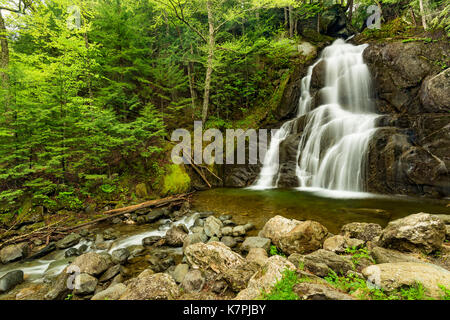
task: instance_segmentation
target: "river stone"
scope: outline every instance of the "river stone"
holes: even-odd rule
[[[379,247],[373,247],[370,252],[377,264],[385,263],[408,262],[415,262],[419,263],[423,261],[410,254],[401,253],[401,252],[393,250],[383,248]]]
[[[231,248],[235,247],[237,244],[236,240],[232,237],[228,236],[225,236],[223,237],[219,240],[227,246]]]
[[[432,112],[448,112],[450,104],[450,69],[446,69],[437,75],[427,78],[423,82],[419,93],[421,102],[425,110]]]
[[[121,249],[114,250],[111,255],[111,259],[114,264],[125,264],[130,254],[130,253],[127,248],[119,248]]]
[[[219,242],[213,242],[208,244],[200,243],[195,243],[185,248],[185,255],[188,262],[194,269],[200,269],[205,271],[210,269],[218,273],[224,273],[227,269],[239,264],[243,263],[244,259],[238,254],[234,252],[224,244]]]
[[[98,282],[98,280],[94,277],[90,275],[85,273],[80,273],[82,274],[76,275],[74,283],[74,293],[78,295],[86,295],[90,294],[94,292]]]
[[[160,236],[149,236],[151,237],[147,237],[142,240],[142,245],[145,246],[151,246],[161,240],[163,238]]]
[[[296,226],[288,233],[283,236],[279,240],[279,246],[282,251],[289,254],[296,252],[301,254],[308,253],[312,252],[322,247],[322,245],[328,234],[328,230],[324,226],[317,222],[313,221],[306,221],[301,223]]]
[[[73,263],[69,266],[72,270],[76,270],[75,268],[79,268],[78,272],[82,273],[86,273],[86,274],[95,276],[100,274],[107,270],[112,264],[111,260],[108,256],[100,254],[94,252],[90,252],[82,255],[76,258]]]
[[[81,239],[81,236],[77,233],[72,233],[70,234],[61,240],[59,240],[56,244],[57,248],[60,249],[65,249],[73,246],[77,244],[78,244]]]
[[[270,219],[264,226],[260,233],[261,237],[269,238],[277,246],[279,246],[279,242],[281,238],[287,234],[298,225],[302,222],[292,219],[288,219],[278,215]]]
[[[17,270],[9,272],[0,278],[0,293],[3,293],[8,291],[24,281],[24,275],[23,271],[19,270]]]
[[[230,220],[226,220],[222,222],[224,223],[223,224],[225,227],[230,226],[235,226],[236,224],[234,221]]]
[[[125,284],[119,283],[107,288],[107,289],[97,293],[90,299],[93,300],[118,300],[123,293],[125,292],[126,288]]]
[[[165,273],[158,273],[154,274],[145,275],[129,282],[126,289],[119,299],[121,300],[174,300],[179,296],[180,292],[173,278],[169,275]]]
[[[119,264],[118,264],[114,266],[105,271],[99,279],[100,282],[104,282],[108,281],[112,279],[118,274],[119,274],[121,269],[121,265]]]
[[[450,225],[450,215],[446,215],[440,214],[435,216],[437,217],[441,220],[442,220],[444,224],[449,225]]]
[[[265,264],[268,258],[268,254],[266,250],[262,248],[254,247],[252,248],[250,248],[246,258],[247,261],[251,261],[256,263],[261,266]]]
[[[173,226],[173,227],[169,229],[166,233],[165,237],[167,245],[175,247],[179,247],[183,246],[184,239],[186,238],[187,234],[184,229],[180,226]]]
[[[233,227],[228,227],[230,226],[222,228],[222,230],[221,231],[223,236],[231,236],[233,233]]]
[[[172,275],[174,279],[177,283],[181,283],[188,272],[189,270],[189,265],[187,264],[178,264],[175,268],[172,274]]]
[[[71,258],[66,258],[58,260],[55,260],[50,263],[44,273],[44,278],[48,279],[52,278],[60,274],[61,271],[74,261],[75,257],[69,257]]]
[[[27,243],[20,243],[18,244],[10,245],[4,248],[0,251],[0,259],[3,264],[5,264],[20,260],[26,257],[29,251],[29,247]]]
[[[235,237],[244,236],[245,236],[245,235],[247,231],[245,227],[245,226],[241,225],[243,226],[235,226],[233,229],[232,235]]]
[[[246,288],[249,281],[252,276],[260,269],[260,265],[258,263],[246,260],[245,262],[227,269],[223,275],[223,277],[226,281],[231,289],[236,292],[238,292]]]
[[[106,229],[103,233],[103,239],[106,240],[114,240],[116,239],[120,236],[120,232],[116,230],[112,229],[114,228],[108,228],[110,229]]]
[[[186,235],[188,236],[184,239],[183,246],[183,251],[190,245],[197,243],[204,243],[208,241],[208,237],[203,233],[193,233],[193,234]]]
[[[223,221],[222,222],[232,219],[232,216],[230,215],[221,215],[220,217],[219,215],[219,220]]]
[[[204,223],[204,231],[207,236],[210,237],[216,236],[220,238],[222,235],[221,230],[223,226],[223,223],[217,218],[213,216],[208,216],[210,217],[207,217]]]
[[[341,292],[327,285],[323,284],[319,284],[303,282],[296,284],[293,288],[293,292],[299,296],[303,300],[356,300],[355,298],[347,294]]]
[[[270,250],[271,240],[267,238],[257,237],[247,237],[243,243],[241,247],[241,250],[245,252],[249,252],[251,248],[261,248],[265,250],[267,252]]]
[[[359,239],[365,241],[373,241],[377,237],[381,235],[382,229],[380,225],[373,223],[366,223],[355,222],[344,225],[341,229],[341,235],[346,236],[344,237]]]
[[[328,275],[330,269],[337,273],[337,274],[344,275],[350,270],[353,270],[353,265],[350,259],[346,257],[337,255],[333,252],[321,249],[307,255],[303,256],[303,262],[306,268],[314,274],[318,276],[324,277]]]
[[[170,214],[170,211],[166,208],[162,208],[164,209],[160,209],[154,210],[147,215],[147,221],[150,223],[152,223]]]
[[[408,286],[413,286],[419,281],[427,291],[426,293],[433,297],[438,298],[443,294],[438,285],[441,285],[450,289],[450,271],[444,269],[435,265],[426,263],[404,262],[400,262],[396,263],[389,263],[373,265],[362,270],[362,273],[366,279],[375,285],[389,292],[401,288]]]
[[[323,245],[323,249],[337,253],[345,253],[347,248],[358,248],[364,245],[364,241],[362,240],[345,237],[341,235],[337,235],[328,238],[324,241]]]
[[[127,260],[128,261],[129,261],[134,258],[142,255],[145,251],[145,247],[141,245],[134,245],[127,247],[127,248],[130,254]]]
[[[68,248],[70,249],[66,250],[64,254],[65,258],[75,257],[79,255],[78,249],[74,248]]]
[[[205,282],[205,278],[203,276],[202,272],[199,270],[191,270],[185,274],[185,276],[182,282],[181,281],[181,285],[185,292],[191,293],[192,292],[198,292],[202,290],[204,286]]]
[[[295,266],[290,262],[286,259],[280,256],[276,255],[269,258],[259,271],[254,274],[249,281],[246,289],[242,290],[235,298],[237,300],[252,300],[259,297],[262,290],[269,292],[278,280],[282,278],[283,272],[287,269],[295,271]]]
[[[440,249],[445,239],[445,232],[446,232],[444,223],[436,216],[425,213],[419,213],[408,216],[404,218],[392,221],[388,225],[383,231],[380,237],[379,243],[382,247],[396,249],[401,251],[412,252],[417,251],[419,252],[423,250],[426,254]]]
[[[68,283],[72,284],[73,285],[73,276],[68,272],[68,268],[65,268],[58,276],[54,282],[52,283],[51,290],[45,295],[44,299],[47,300],[61,300],[65,298],[70,292],[71,291],[68,287]],[[69,277],[72,277],[72,278],[69,279]]]
[[[200,226],[195,226],[191,228],[192,233],[204,233],[204,228]]]

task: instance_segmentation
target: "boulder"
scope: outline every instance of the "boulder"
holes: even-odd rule
[[[78,250],[79,249],[74,248],[70,248],[66,250],[64,254],[65,258],[75,257],[79,255]]]
[[[383,231],[380,237],[379,244],[383,247],[396,249],[402,251],[412,252],[416,251],[430,253],[436,250],[440,249],[445,239],[445,224],[436,216],[425,213],[419,213],[408,216],[404,218],[392,221],[388,225]]]
[[[130,255],[130,253],[127,248],[119,248],[121,249],[114,250],[111,254],[111,259],[114,264],[125,264],[127,260]]]
[[[14,270],[16,271],[11,271],[6,274],[0,278],[0,293],[8,292],[8,291],[12,289],[17,285],[23,282],[24,280],[24,275],[23,271],[19,270]]]
[[[126,288],[125,284],[119,283],[110,287],[105,290],[99,292],[92,297],[91,300],[118,300],[123,293],[125,292]]]
[[[338,235],[327,238],[324,242],[323,245],[323,249],[337,253],[345,253],[347,248],[352,248],[356,247],[356,248],[360,247],[364,245],[364,240],[354,239]]]
[[[183,246],[184,239],[186,238],[187,234],[183,228],[179,226],[173,226],[172,228],[167,231],[165,236],[167,245],[175,247],[179,247]]]
[[[260,296],[262,290],[269,292],[276,283],[276,282],[282,278],[283,272],[287,269],[292,270],[296,269],[294,265],[286,259],[280,256],[276,255],[269,258],[259,271],[254,274],[249,281],[246,289],[242,290],[235,298],[237,300],[252,300]]]
[[[188,272],[187,272],[181,284],[181,285],[185,292],[191,293],[194,292],[198,292],[202,290],[205,284],[205,279],[203,276],[202,272],[199,270],[192,270]]]
[[[186,247],[187,247],[193,244],[200,243],[204,243],[208,241],[208,237],[203,233],[194,233],[186,236],[183,243],[183,251],[185,251]]]
[[[236,240],[232,237],[228,236],[225,236],[223,237],[219,240],[227,246],[231,248],[235,247],[237,244]]]
[[[302,222],[292,219],[288,219],[278,215],[270,219],[264,226],[260,234],[261,237],[269,238],[279,248],[279,242],[281,238],[287,234],[298,225]]]
[[[228,269],[239,264],[243,263],[244,259],[238,254],[234,252],[224,244],[219,242],[213,242],[208,244],[200,243],[195,243],[185,248],[185,256],[189,264],[196,269],[206,270],[210,269],[218,273],[224,273]]]
[[[249,252],[251,248],[261,248],[268,252],[270,249],[271,241],[269,238],[255,237],[247,237],[243,243],[241,247],[241,250],[245,252]]]
[[[266,250],[262,248],[250,248],[248,253],[246,257],[246,260],[249,261],[254,262],[261,266],[265,264],[268,258],[268,255]]]
[[[293,288],[293,292],[297,294],[301,300],[356,300],[351,296],[341,292],[327,285],[323,284],[319,284],[303,282],[296,284]]]
[[[118,264],[110,268],[103,273],[99,279],[100,282],[104,282],[108,281],[112,279],[117,275],[119,274],[122,268],[120,264]]]
[[[28,255],[29,249],[29,247],[27,243],[20,243],[18,244],[10,245],[1,249],[0,254],[0,261],[4,264],[10,263],[24,258]]]
[[[447,69],[436,75],[426,78],[423,82],[419,93],[421,102],[425,110],[432,112],[448,112],[450,104],[450,69]]]
[[[374,223],[368,223],[354,222],[344,225],[341,229],[341,235],[346,236],[344,237],[359,239],[365,241],[372,241],[381,234],[383,228],[379,225]]]
[[[74,275],[71,275],[68,268],[65,268],[57,277],[53,282],[51,288],[51,290],[45,295],[44,299],[47,300],[61,300],[65,298],[71,291],[69,288],[68,284],[74,285]]]
[[[147,237],[142,240],[142,245],[145,246],[151,246],[153,245],[162,239],[162,237],[160,236],[149,236],[151,237]]]
[[[362,270],[362,274],[373,284],[389,292],[398,289],[410,286],[414,286],[417,282],[421,283],[426,290],[426,294],[439,299],[442,294],[439,285],[450,288],[450,271],[444,269],[435,265],[426,263],[404,262],[399,262],[397,263],[389,263],[373,265]]]
[[[120,300],[174,300],[179,296],[180,292],[174,280],[170,275],[163,273],[155,273],[157,274],[152,274],[140,276],[139,278],[129,282],[126,289],[120,297]]]
[[[95,291],[98,281],[96,278],[88,274],[82,273],[75,277],[74,288],[74,293],[78,295],[87,295],[93,293]]]
[[[306,221],[301,223],[294,227],[291,231],[280,238],[279,243],[279,248],[284,252],[290,254],[296,252],[301,254],[308,253],[312,252],[322,247],[322,245],[328,234],[328,230],[324,226],[317,222],[313,221]]]
[[[416,262],[418,263],[423,262],[412,254],[408,254],[402,253],[398,251],[387,249],[380,247],[375,247],[371,249],[371,256],[373,257],[377,264],[387,263],[406,262]]]
[[[223,225],[222,221],[214,216],[210,216],[205,219],[204,226],[203,226],[205,234],[209,237],[217,236],[218,238],[222,237],[221,228],[222,230]]]
[[[178,264],[175,268],[172,274],[172,275],[174,279],[177,283],[181,283],[184,279],[189,270],[189,265],[187,264]]]
[[[305,267],[314,274],[321,277],[326,277],[329,273],[329,269],[341,275],[345,275],[349,270],[353,270],[353,265],[350,259],[344,256],[340,256],[330,251],[322,249],[314,252],[307,255],[303,256],[303,262]]]
[[[100,254],[93,252],[89,252],[77,257],[69,267],[72,270],[77,270],[77,272],[84,273],[94,276],[99,275],[105,271],[112,266],[112,262],[108,255]]]
[[[60,240],[56,243],[56,247],[59,249],[65,249],[73,246],[77,244],[78,244],[81,239],[81,236],[77,233],[71,233],[64,238]]]
[[[251,277],[260,269],[260,265],[258,263],[246,260],[245,262],[227,269],[223,275],[223,277],[229,286],[233,291],[238,292],[245,289]]]
[[[245,236],[244,235],[246,234],[247,230],[246,226],[242,225],[238,226],[233,227],[232,235],[235,237]]]

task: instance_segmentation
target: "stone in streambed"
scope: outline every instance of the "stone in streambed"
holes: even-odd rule
[[[121,296],[119,300],[172,300],[177,298],[180,294],[179,290],[174,280],[170,275],[163,273],[158,273],[138,277],[138,279],[132,279],[128,284],[126,289]]]
[[[290,231],[286,234],[282,235],[279,241],[279,246],[282,251],[291,254],[296,252],[301,254],[308,253],[312,252],[321,248],[323,243],[328,235],[328,230],[324,226],[317,222],[313,221],[306,221],[297,225]]]
[[[249,261],[254,262],[261,266],[264,265],[268,258],[268,255],[266,250],[262,248],[250,248],[250,249],[246,257],[246,260]]]
[[[165,236],[166,242],[167,245],[175,247],[179,247],[183,246],[184,239],[186,238],[187,234],[188,233],[184,230],[186,229],[181,226],[173,226],[172,228],[167,231]]]
[[[61,240],[60,240],[56,243],[56,247],[59,249],[65,249],[73,246],[77,244],[78,244],[81,239],[81,236],[77,233],[72,233]]]
[[[345,253],[348,248],[358,248],[363,246],[365,242],[362,240],[349,238],[341,235],[337,235],[328,238],[324,241],[323,245],[323,249],[337,253]]]
[[[381,235],[382,231],[382,227],[380,225],[373,223],[365,223],[355,222],[344,225],[341,229],[341,235],[346,236],[344,237],[359,239],[365,241],[372,241],[376,238]]]
[[[74,268],[78,268],[77,271],[83,273],[95,276],[100,274],[107,270],[108,268],[112,266],[112,262],[110,257],[106,255],[100,254],[94,252],[90,252],[77,257],[74,261],[70,266],[71,270],[77,270]]]
[[[93,300],[118,300],[123,293],[125,292],[126,288],[125,284],[119,283],[107,288],[107,289],[97,293],[90,299]]]
[[[130,253],[127,248],[123,248],[115,250],[114,250],[111,255],[111,259],[113,263],[123,265],[121,264],[125,264],[127,260],[130,255]]]
[[[407,254],[397,251],[383,248],[379,247],[373,247],[370,252],[377,264],[387,263],[408,262],[418,262],[416,263],[424,262],[411,254]]]
[[[182,288],[187,292],[189,293],[194,292],[198,292],[202,290],[205,283],[205,279],[203,276],[202,272],[199,270],[192,270],[188,272],[187,272],[181,284]]]
[[[149,236],[151,237],[147,237],[142,240],[142,245],[145,246],[151,246],[161,240],[163,238],[160,236]]]
[[[18,244],[10,245],[4,248],[0,251],[0,261],[4,264],[5,264],[20,260],[24,258],[28,255],[29,249],[29,247],[27,243],[20,243]]]
[[[23,282],[24,280],[24,275],[23,271],[19,270],[15,270],[17,271],[13,271],[9,272],[2,277],[0,279],[0,293],[8,292],[8,291],[12,289],[17,285]]]
[[[84,273],[80,274],[75,277],[74,286],[74,293],[78,295],[87,295],[92,293],[95,291],[98,281],[96,278],[88,274]]]
[[[279,248],[279,243],[281,238],[287,234],[298,225],[302,222],[292,219],[288,219],[278,215],[270,219],[264,226],[260,233],[261,237],[269,238]]]
[[[119,264],[112,267],[105,271],[99,279],[100,282],[105,282],[110,280],[120,273],[122,266]]]
[[[222,230],[223,225],[222,221],[213,216],[208,216],[210,217],[207,217],[204,223],[204,230],[205,234],[209,237],[217,236],[218,238],[222,237],[221,228]]]
[[[242,245],[241,249],[245,252],[249,252],[251,248],[261,248],[268,252],[270,250],[271,240],[267,238],[257,237],[249,237],[247,238],[246,238]]]
[[[176,266],[172,274],[172,275],[174,279],[177,283],[181,283],[184,279],[189,270],[189,265],[187,264],[180,264]]]
[[[232,237],[228,236],[225,236],[223,237],[219,240],[227,246],[231,248],[235,247],[237,244],[236,240]]]
[[[307,269],[316,275],[322,277],[328,276],[330,269],[337,273],[337,274],[344,275],[350,270],[353,270],[353,265],[350,259],[346,257],[338,255],[330,251],[321,249],[302,257],[302,261]]]

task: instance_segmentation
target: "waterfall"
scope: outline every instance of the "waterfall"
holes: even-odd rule
[[[367,151],[369,142],[375,130],[375,121],[378,116],[374,112],[373,102],[371,97],[372,89],[370,73],[363,60],[362,54],[367,45],[354,46],[341,39],[337,39],[332,45],[325,48],[322,53],[320,59],[308,68],[307,75],[301,80],[301,95],[296,118],[287,121],[273,137],[263,162],[263,166],[258,178],[251,188],[256,189],[276,188],[280,177],[279,154],[279,146],[289,135],[298,133],[294,131],[294,123],[305,116],[305,123],[298,147],[296,167],[296,173],[299,188],[319,188],[344,191],[364,191]],[[315,95],[313,99],[311,91],[311,81],[314,69],[320,63],[324,63],[324,86]],[[313,100],[320,99],[320,106],[314,107]]]

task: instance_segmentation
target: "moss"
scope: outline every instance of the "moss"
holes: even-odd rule
[[[181,193],[188,191],[190,187],[191,180],[189,176],[184,169],[184,166],[172,164],[168,166],[168,170],[166,174],[163,178],[163,184],[161,192],[161,195],[165,196],[166,195]]]

